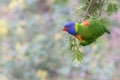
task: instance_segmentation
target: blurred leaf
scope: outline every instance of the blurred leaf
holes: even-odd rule
[[[81,50],[75,50],[72,54],[72,61],[74,61],[78,63],[80,62],[81,63],[83,59],[83,56],[81,52],[79,51]]]
[[[66,3],[68,1],[66,0],[54,0],[54,3],[57,4],[61,4],[62,5]]]
[[[17,1],[15,0],[10,0],[12,1],[8,4],[8,8],[11,10],[14,9],[17,5]]]
[[[116,13],[118,10],[118,6],[117,2],[112,2],[108,4],[107,9],[108,14],[111,15],[114,11]]]
[[[56,33],[54,37],[56,39],[54,40],[58,40],[63,37],[62,36],[60,33]]]
[[[8,25],[6,20],[4,19],[0,19],[0,35],[4,37],[8,34]]]
[[[43,70],[38,70],[37,72],[37,76],[42,80],[46,80],[47,76],[47,71]]]
[[[24,34],[24,29],[20,26],[18,26],[16,30],[16,34],[19,36]]]
[[[15,47],[16,49],[20,49],[21,45],[20,42],[16,42]]]
[[[10,80],[6,77],[8,76],[0,75],[0,80]]]
[[[24,0],[11,0],[9,4],[8,5],[9,10],[13,10],[15,8],[19,6],[22,8],[26,8],[26,4],[25,4]],[[19,5],[18,6],[18,4],[19,4]]]
[[[25,0],[17,0],[22,8],[26,8],[27,7],[24,1]]]

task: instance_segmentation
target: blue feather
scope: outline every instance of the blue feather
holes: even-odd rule
[[[64,24],[64,27],[66,27],[66,30],[69,34],[74,35],[76,34],[75,27],[75,23],[73,22],[68,22]]]

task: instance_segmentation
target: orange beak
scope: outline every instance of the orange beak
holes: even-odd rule
[[[63,26],[62,31],[66,31],[66,27],[64,27]]]

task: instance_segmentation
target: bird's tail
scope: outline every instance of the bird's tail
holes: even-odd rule
[[[109,21],[107,19],[103,18],[100,20],[101,24],[101,25],[103,29],[106,33],[110,34],[110,31],[105,27],[108,26],[109,26]]]
[[[103,27],[103,29],[106,33],[110,34],[110,31],[105,27]]]

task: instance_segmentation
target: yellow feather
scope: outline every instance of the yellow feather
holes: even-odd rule
[[[79,25],[78,27],[79,23],[75,23],[75,31],[78,32],[78,29]]]

